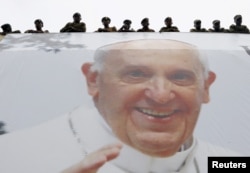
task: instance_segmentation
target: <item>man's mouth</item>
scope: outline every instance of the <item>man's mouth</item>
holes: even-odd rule
[[[140,108],[136,108],[138,111],[149,116],[157,118],[165,118],[169,117],[176,112],[176,110],[168,111],[157,111],[152,109]]]

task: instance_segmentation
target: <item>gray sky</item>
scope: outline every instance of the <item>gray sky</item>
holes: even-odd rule
[[[250,19],[249,0],[201,0],[190,0],[186,1],[182,0],[149,0],[145,1],[133,0],[107,0],[103,1],[99,0],[72,0],[68,1],[58,0],[45,0],[41,1],[29,0],[9,0],[1,4],[0,11],[0,24],[9,23],[12,25],[13,30],[20,30],[23,32],[28,29],[34,28],[34,19],[42,19],[44,23],[44,28],[52,32],[58,32],[67,22],[71,22],[73,13],[78,12],[82,13],[82,21],[86,23],[87,27],[87,32],[92,32],[102,26],[101,19],[104,16],[109,16],[111,19],[111,26],[121,27],[123,20],[128,18],[132,20],[132,26],[135,30],[141,27],[140,22],[142,18],[147,17],[150,19],[150,27],[158,31],[164,24],[164,19],[169,16],[173,18],[173,24],[178,27],[181,32],[188,32],[193,26],[193,21],[196,19],[202,19],[202,27],[211,28],[213,19],[217,19],[221,20],[221,26],[227,28],[232,24],[234,15],[239,14],[243,15],[243,23],[249,27],[250,27]]]

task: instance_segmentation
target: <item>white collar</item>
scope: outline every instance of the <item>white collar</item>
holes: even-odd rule
[[[192,153],[194,149],[196,144],[196,140],[194,140],[192,146],[188,149],[184,151],[177,153],[173,156],[165,158],[155,158],[144,154],[140,152],[125,144],[124,143],[120,154],[118,158],[112,161],[111,163],[122,169],[132,173],[150,173],[148,172],[157,173],[167,173],[178,172],[179,169],[181,169],[190,154],[193,155]],[[95,109],[80,108],[73,112],[72,111],[71,117],[75,130],[78,132],[85,150],[87,150],[88,153],[96,150],[100,148],[104,145],[112,143],[118,141],[118,140],[114,135],[109,127],[104,120]]]

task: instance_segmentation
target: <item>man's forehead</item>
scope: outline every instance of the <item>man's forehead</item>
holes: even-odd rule
[[[188,61],[194,63],[200,62],[199,59],[199,52],[196,47],[192,45],[187,43],[174,40],[147,40],[137,40],[117,43],[105,46],[98,50],[99,59],[105,59],[106,63],[114,63],[114,61],[121,62],[121,61],[129,63],[133,63],[137,62],[137,63],[145,61],[147,63],[153,60],[153,61],[157,60],[157,61],[166,59],[167,63],[172,57],[176,61]]]
[[[98,49],[95,54],[95,61],[101,65],[104,61],[106,65],[112,65],[117,64],[124,65],[125,63],[132,64],[140,63],[147,64],[154,63],[155,61],[163,63],[177,63],[177,61],[184,62],[179,64],[180,65],[188,64],[192,66],[198,67],[198,69],[203,68],[203,71],[207,72],[208,70],[207,62],[206,58],[200,50],[194,45],[188,43],[175,40],[163,39],[144,39],[140,40],[136,40],[116,43],[104,46]]]
[[[100,50],[108,51],[111,50],[152,50],[161,50],[180,49],[197,49],[195,46],[188,43],[174,40],[158,39],[144,39],[142,40],[135,40],[123,42],[116,43],[104,46],[99,49]]]
[[[179,59],[188,58],[190,61],[190,58],[198,59],[200,54],[196,46],[192,45],[188,43],[174,40],[162,39],[144,39],[142,40],[136,40],[116,43],[108,45],[105,46],[100,48],[96,53],[96,58],[98,57],[99,60],[104,58],[105,59],[107,58],[111,60],[131,59],[131,58],[135,60],[134,58],[138,59],[139,58],[145,59],[152,58],[153,56],[154,59],[159,58],[159,59],[163,58],[167,58],[174,57]]]

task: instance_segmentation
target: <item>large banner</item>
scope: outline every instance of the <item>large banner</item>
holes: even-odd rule
[[[60,116],[65,113],[72,110],[79,105],[83,105],[88,109],[95,109],[93,102],[87,91],[87,86],[84,75],[82,74],[81,67],[84,62],[93,62],[93,56],[96,49],[102,46],[124,41],[147,39],[152,39],[173,40],[185,42],[196,46],[208,59],[210,68],[216,75],[216,79],[209,91],[210,97],[209,103],[203,105],[200,114],[195,130],[195,135],[199,138],[214,144],[234,150],[250,156],[250,94],[249,90],[250,82],[250,35],[244,34],[182,33],[101,33],[67,34],[15,34],[6,36],[0,43],[0,121],[5,122],[7,131],[11,133],[34,126]]]

